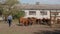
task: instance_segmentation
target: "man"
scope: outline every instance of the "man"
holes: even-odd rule
[[[12,16],[10,14],[7,18],[9,26],[10,28],[12,20]]]

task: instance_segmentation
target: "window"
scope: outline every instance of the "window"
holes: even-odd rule
[[[51,13],[51,15],[58,15],[60,13]]]
[[[29,15],[36,15],[36,11],[29,11]]]
[[[47,11],[42,10],[41,12],[40,10],[41,15],[47,15]]]

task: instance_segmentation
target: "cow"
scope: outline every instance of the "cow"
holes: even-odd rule
[[[49,24],[50,20],[51,19],[47,19],[43,18],[42,20],[43,24]]]
[[[36,19],[36,24],[41,24],[41,19]]]
[[[20,19],[19,17],[19,24],[21,24],[25,26],[29,25],[27,24],[29,23],[27,18],[25,18],[21,17]]]
[[[36,18],[32,17],[28,17],[28,20],[30,25],[35,24],[36,24]]]

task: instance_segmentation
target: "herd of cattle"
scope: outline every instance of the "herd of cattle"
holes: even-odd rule
[[[33,17],[29,18],[25,18],[21,17],[19,20],[19,24],[26,26],[28,25],[39,24],[45,24],[50,25],[50,19],[44,19],[46,18],[40,19],[38,19]]]

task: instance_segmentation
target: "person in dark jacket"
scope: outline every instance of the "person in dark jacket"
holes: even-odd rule
[[[12,21],[12,15],[9,15],[7,18],[7,20],[10,28]]]

